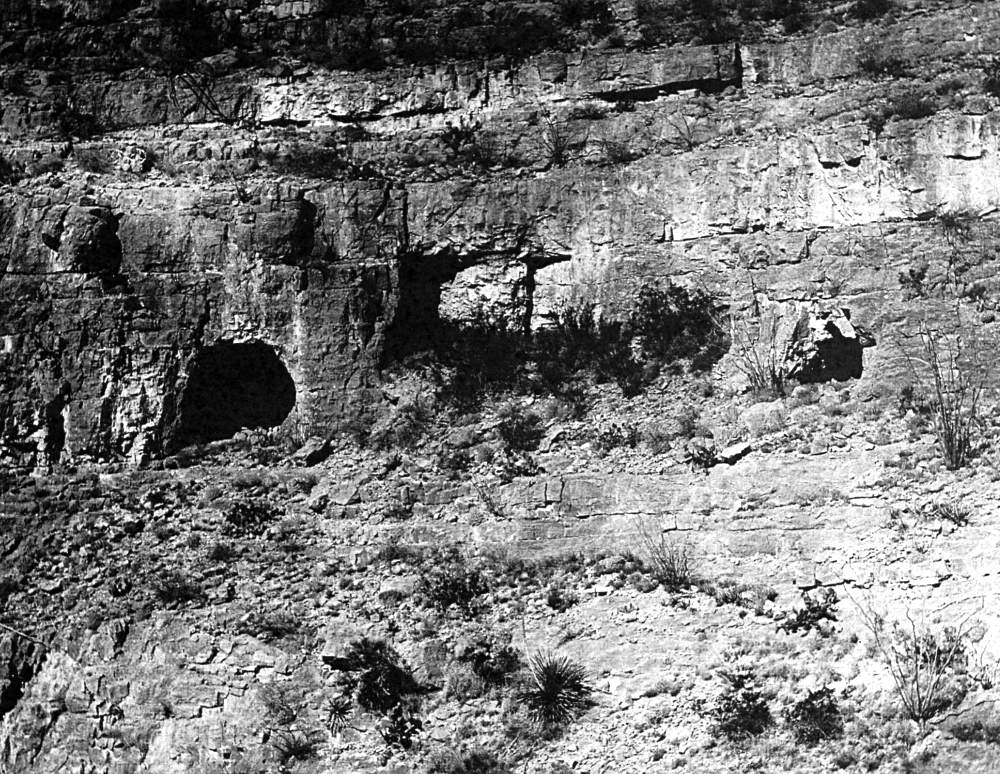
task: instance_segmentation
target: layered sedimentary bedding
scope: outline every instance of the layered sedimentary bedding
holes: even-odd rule
[[[543,326],[566,300],[591,297],[611,310],[629,289],[654,276],[705,287],[741,309],[752,286],[772,299],[844,306],[877,337],[920,306],[902,299],[899,276],[922,262],[945,265],[952,250],[934,215],[959,210],[977,214],[977,282],[992,280],[991,211],[997,199],[995,98],[982,93],[980,70],[1000,37],[1000,17],[990,4],[915,3],[876,25],[826,26],[784,39],[645,46],[629,9],[613,8],[604,28],[527,41],[546,50],[480,60],[432,61],[392,37],[437,27],[403,13],[383,37],[372,32],[378,69],[337,70],[337,39],[357,18],[310,4],[184,6],[92,3],[13,8],[4,23],[2,152],[7,181],[2,193],[3,448],[7,465],[27,466],[71,459],[147,461],[185,441],[185,391],[195,364],[211,347],[254,343],[288,371],[296,393],[288,414],[265,419],[301,436],[329,432],[379,402],[379,369],[405,336],[425,336],[439,313],[458,317],[483,304],[532,327]],[[181,46],[199,17],[218,35]]]

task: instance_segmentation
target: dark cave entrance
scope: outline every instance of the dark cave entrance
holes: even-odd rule
[[[400,259],[398,273],[398,303],[386,340],[385,362],[396,362],[416,353],[430,350],[441,345],[448,332],[446,324],[439,314],[443,285],[453,280],[465,264],[459,256],[449,251],[429,255],[414,253],[403,255]]]
[[[181,401],[175,447],[230,438],[243,428],[275,427],[281,425],[295,405],[296,394],[294,381],[272,347],[261,342],[235,343],[221,340],[197,354],[189,366],[187,383]]]

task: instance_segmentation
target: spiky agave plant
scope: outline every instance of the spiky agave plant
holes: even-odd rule
[[[565,655],[542,649],[528,658],[528,686],[522,691],[521,696],[531,716],[547,728],[563,727],[580,715],[589,706],[593,689],[589,683],[585,668]]]

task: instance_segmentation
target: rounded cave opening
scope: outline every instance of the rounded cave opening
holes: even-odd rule
[[[231,438],[242,429],[276,427],[282,424],[294,407],[296,400],[295,382],[272,346],[259,341],[240,343],[224,340],[215,343],[196,354],[189,365],[186,385],[182,394],[174,443],[176,447]]]

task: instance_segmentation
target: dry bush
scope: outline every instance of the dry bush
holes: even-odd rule
[[[732,332],[731,336],[736,366],[748,379],[752,392],[759,397],[779,397],[785,395],[789,376],[789,359],[793,344],[793,338],[784,317],[776,307],[764,309],[755,303],[755,309],[751,314],[740,316],[733,315],[731,322]]]
[[[947,335],[924,324],[919,333],[919,345],[912,350],[903,350],[911,375],[920,387],[920,392],[929,396],[933,431],[949,469],[957,469],[965,466],[976,452],[976,439],[981,427],[982,400],[992,369],[992,351],[969,328],[959,325],[954,333]]]
[[[971,617],[964,618],[957,626],[933,629],[916,622],[908,610],[905,622],[896,621],[890,625],[882,615],[870,609],[859,608],[865,624],[872,635],[876,650],[888,667],[897,696],[908,717],[922,726],[946,710],[961,703],[972,679],[968,673],[970,636],[973,625]]]
[[[696,573],[697,560],[690,545],[684,542],[674,542],[660,532],[654,533],[643,521],[637,521],[637,528],[645,562],[651,574],[667,591],[678,591],[696,584],[698,580]]]

